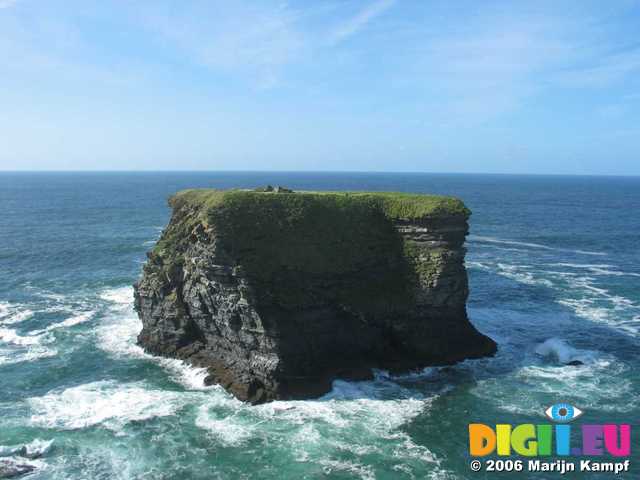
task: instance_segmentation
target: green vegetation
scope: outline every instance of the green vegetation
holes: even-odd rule
[[[461,215],[468,217],[470,212],[461,200],[453,197],[434,195],[426,195],[391,192],[298,192],[289,194],[283,193],[277,193],[278,202],[285,203],[297,203],[301,197],[308,198],[313,197],[321,201],[332,203],[336,202],[344,204],[365,202],[375,208],[381,208],[384,214],[392,220],[403,219],[410,220],[447,215]],[[213,207],[219,206],[223,202],[232,198],[236,201],[242,199],[249,204],[258,198],[265,202],[272,201],[276,191],[217,190],[209,189],[191,189],[182,191],[171,197],[170,203],[175,208],[179,208],[184,205],[192,205],[205,211]]]
[[[470,213],[461,201],[450,197],[396,193],[343,192],[307,192],[222,190],[187,190],[172,196],[170,203],[174,210],[173,218],[153,252],[166,275],[179,275],[184,253],[197,229],[210,229],[225,252],[238,264],[243,266],[261,305],[290,309],[337,304],[356,311],[385,312],[406,308],[411,302],[418,276],[429,272],[417,271],[415,246],[406,245],[394,225],[395,220],[415,220],[451,216],[467,217]]]

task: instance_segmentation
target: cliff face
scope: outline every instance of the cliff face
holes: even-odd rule
[[[497,345],[479,332],[467,320],[465,304],[468,292],[463,249],[469,212],[459,200],[443,197],[398,194],[292,193],[264,193],[241,191],[190,190],[171,197],[172,218],[145,265],[141,280],[135,287],[135,305],[143,325],[138,342],[150,353],[184,359],[209,370],[208,383],[218,383],[239,398],[255,403],[284,398],[306,398],[327,392],[334,378],[367,378],[372,367],[401,371],[494,354]]]

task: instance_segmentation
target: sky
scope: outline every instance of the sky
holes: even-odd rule
[[[289,170],[640,175],[640,0],[467,1],[387,0],[230,1],[148,0],[0,0],[0,170]]]

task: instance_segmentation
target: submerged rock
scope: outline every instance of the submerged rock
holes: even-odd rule
[[[584,365],[584,362],[580,360],[574,360],[567,362],[566,365],[571,366],[579,366]]]
[[[241,400],[259,403],[276,399],[307,398],[327,393],[334,378],[370,379],[372,367],[399,372],[494,354],[497,344],[477,331],[466,318],[468,284],[464,261],[469,212],[461,201],[447,197],[383,193],[294,193],[283,196],[265,188],[265,192],[204,190],[188,190],[171,197],[172,217],[144,267],[142,278],[135,286],[135,307],[144,325],[137,341],[150,353],[183,359],[208,369],[207,384],[218,383]]]
[[[33,472],[36,468],[35,466],[25,463],[23,463],[14,459],[6,458],[8,459],[0,459],[0,479],[5,479],[14,478]]]

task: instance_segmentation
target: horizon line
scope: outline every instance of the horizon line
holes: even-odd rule
[[[154,170],[146,169],[118,170],[120,169],[107,170],[91,169],[43,169],[39,170],[33,169],[24,170],[16,169],[0,169],[0,174],[19,173],[27,173],[37,174],[48,173],[53,174],[57,173],[98,174],[129,173],[145,173],[149,174],[156,173],[246,173],[276,174],[280,173],[299,174],[386,174],[405,175],[410,174],[433,175],[462,175],[527,176],[585,177],[640,177],[640,174],[585,173],[539,173],[521,172],[517,173],[511,172],[455,172],[433,171],[409,171],[363,170],[238,170],[222,169],[218,170],[196,169],[179,170],[167,169]]]

